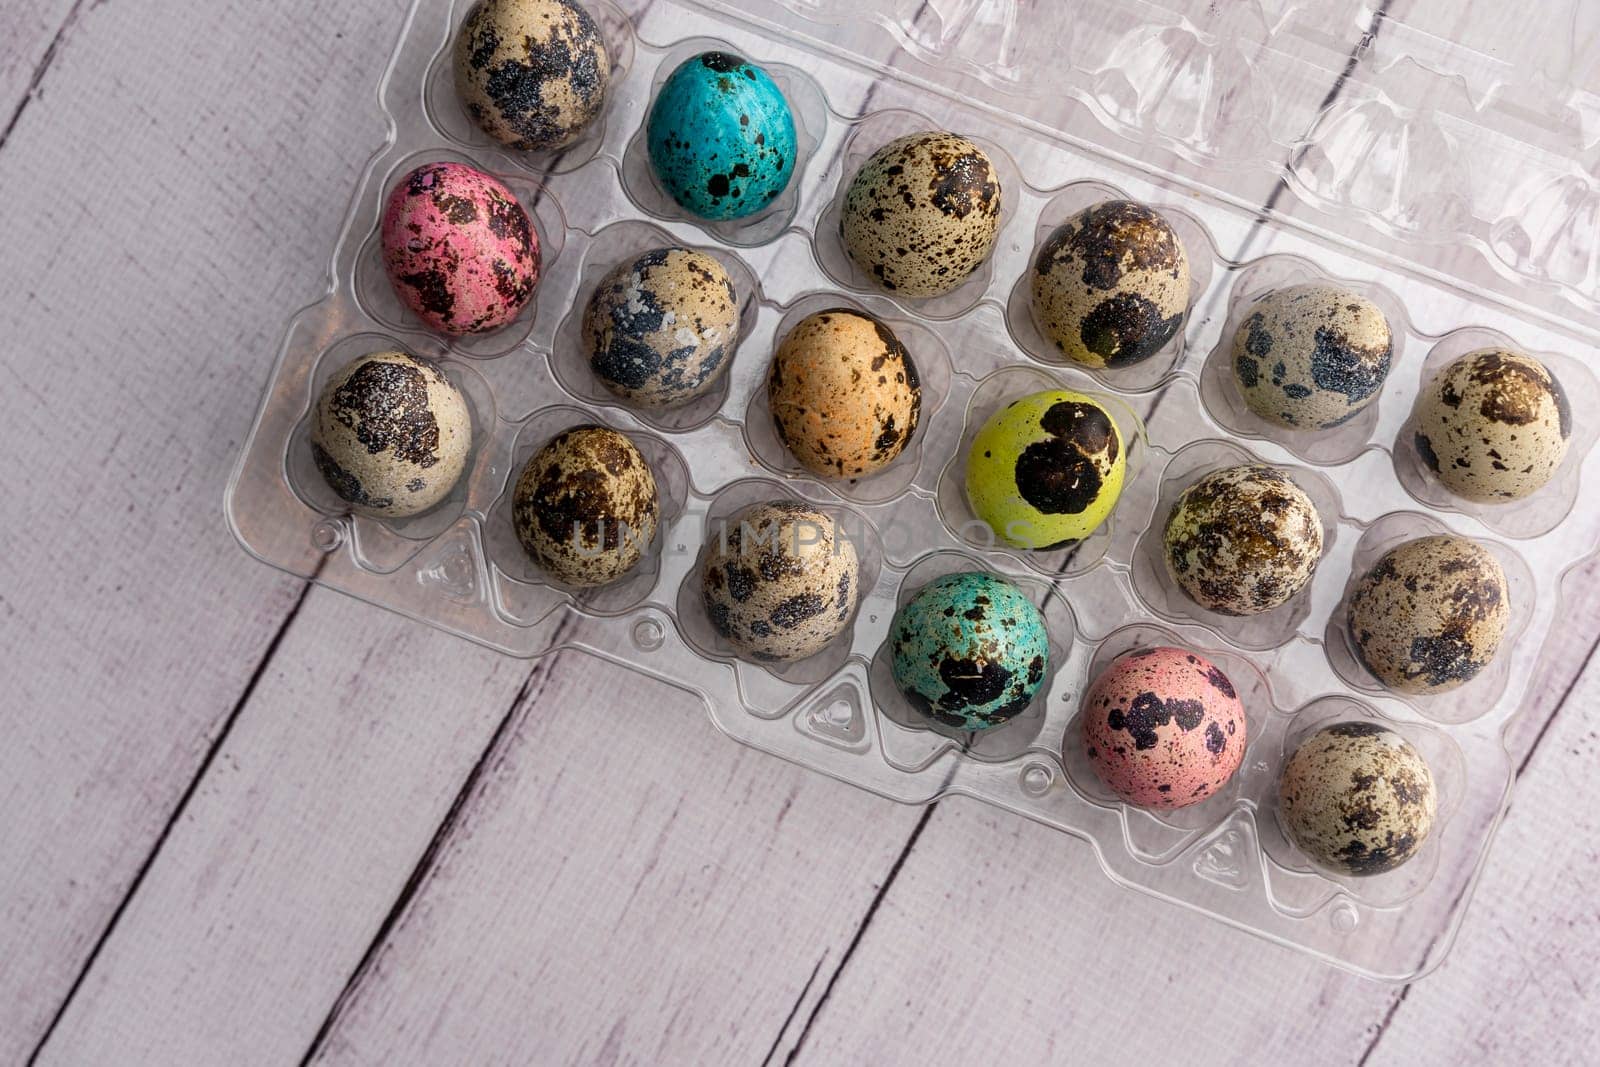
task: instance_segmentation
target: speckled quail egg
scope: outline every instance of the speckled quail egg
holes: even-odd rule
[[[702,566],[702,598],[711,625],[740,655],[759,661],[786,662],[806,658],[820,651],[849,625],[859,592],[859,559],[848,533],[827,514],[792,499],[751,505],[724,522],[713,524]]]
[[[1358,582],[1349,600],[1349,628],[1359,660],[1386,688],[1407,694],[1431,694],[1449,691],[1471,680],[1492,660],[1504,635],[1510,615],[1510,595],[1504,572],[1495,556],[1479,543],[1456,535],[1436,535],[1411,540],[1387,552]]]
[[[1181,329],[1191,291],[1187,253],[1177,233],[1162,215],[1141,203],[1117,199],[1088,207],[1054,230],[1037,253],[1030,276],[1033,314],[1041,332],[1063,355],[1094,368],[1123,367],[1143,361],[1162,349]]]
[[[886,290],[908,297],[933,297],[957,288],[989,258],[997,237],[1002,213],[1002,188],[988,155],[970,141],[952,133],[931,131],[904,136],[880,148],[862,164],[846,190],[839,227],[845,250],[854,263]]]
[[[917,428],[921,407],[921,383],[912,356],[884,322],[866,313],[845,307],[816,312],[797,323],[782,340],[770,364],[767,384],[769,405],[778,437],[804,468],[824,478],[855,478],[884,468],[904,450]]]
[[[492,176],[459,163],[441,162],[419,165],[400,180],[390,193],[381,224],[381,244],[385,270],[397,296],[431,329],[454,336],[497,329],[517,317],[532,296],[540,275],[541,255],[538,237],[524,210],[509,189]]]
[[[719,260],[707,253],[680,247],[656,248],[614,268],[600,281],[586,307],[582,327],[583,345],[595,375],[611,392],[641,407],[658,408],[684,403],[713,389],[725,372],[739,334],[739,305],[732,280]]]
[[[355,358],[325,384],[313,412],[310,437],[313,460],[328,485],[357,512],[383,518],[403,518],[431,508],[451,492],[464,471],[472,446],[472,420],[465,397],[434,363],[397,351],[380,351]]]
[[[1117,658],[1097,676],[1081,700],[1081,744],[1099,780],[1127,803],[1143,808],[1170,809],[1198,803],[1222,788],[1240,767],[1247,743],[1247,718],[1231,679],[1207,659],[1180,647],[1155,647],[1133,650]]]
[[[1447,489],[1459,497],[1478,502],[1495,502],[1525,498],[1549,482],[1565,457],[1572,432],[1572,412],[1564,388],[1542,363],[1519,353],[1501,349],[1484,349],[1465,354],[1439,372],[1420,394],[1414,410],[1414,444],[1421,459]]]
[[[1309,283],[1272,291],[1258,298],[1234,336],[1231,353],[1235,381],[1245,403],[1254,414],[1277,425],[1302,430],[1316,430],[1334,427],[1356,416],[1377,398],[1391,366],[1392,334],[1382,310],[1361,295],[1324,283]]]
[[[587,11],[574,0],[481,0],[469,12],[456,39],[453,56],[457,95],[474,121],[497,142],[522,150],[550,150],[569,145],[602,113],[610,75],[610,60],[601,31]]]
[[[1437,806],[1434,778],[1425,760],[1412,744],[1396,732],[1366,719],[1327,725],[1300,743],[1282,768],[1279,786],[1279,822],[1289,839],[1319,865],[1345,875],[1366,876],[1393,870],[1415,855],[1434,827]]]
[[[990,573],[962,572],[942,576],[921,587],[895,614],[889,630],[893,680],[910,704],[923,716],[945,726],[973,732],[1004,723],[1027,709],[1041,685],[1050,659],[1045,619],[1030,599],[1014,584]]]
[[[1169,575],[1191,600],[1203,608],[1226,615],[1245,616],[1268,611],[1288,601],[1310,581],[1323,551],[1323,528],[1314,504],[1286,472],[1269,466],[1251,464],[1210,472],[1185,489],[1173,506],[1164,529],[1164,554]]]
[[[792,176],[798,152],[796,129],[791,109],[780,88],[764,69],[735,54],[708,52],[681,63],[661,87],[649,115],[646,132],[648,153],[654,174],[664,191],[686,210],[699,218],[716,221],[747,217],[767,207],[785,190]]]
[[[528,556],[555,579],[571,586],[590,587],[613,582],[634,569],[649,548],[656,531],[660,507],[656,481],[648,462],[630,439],[615,430],[593,425],[576,427],[558,434],[528,460],[514,488],[512,518],[516,534]]]
[[[1096,399],[1067,390],[1051,390],[1024,396],[991,415],[975,437],[968,456],[965,484],[968,500],[975,514],[1005,543],[1017,548],[1047,550],[1086,538],[1108,518],[1120,494],[1126,473],[1126,447],[1114,418]]]

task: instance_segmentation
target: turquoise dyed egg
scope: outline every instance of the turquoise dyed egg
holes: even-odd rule
[[[961,572],[940,577],[923,586],[896,614],[889,631],[894,683],[918,712],[939,724],[964,730],[980,730],[998,725],[1020,714],[1033,699],[1045,677],[1049,659],[1048,635],[1044,617],[1017,585],[995,575],[979,572]]]
[[[708,51],[681,64],[661,87],[648,118],[647,144],[651,167],[660,185],[679,205],[699,218],[715,221],[742,218],[764,209],[783,192],[793,173],[797,151],[796,130],[790,106],[767,72],[737,55]]]

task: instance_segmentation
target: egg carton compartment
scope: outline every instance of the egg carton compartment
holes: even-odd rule
[[[1136,529],[1149,505],[1153,449],[1139,415],[1122,397],[1089,387],[1094,383],[1075,384],[1041,368],[1018,364],[986,375],[969,397],[961,437],[939,475],[937,493],[940,518],[949,534],[967,547],[990,555],[1007,554],[1042,576],[1057,578],[1079,574],[1108,560],[1126,565],[1132,540],[1128,531]],[[1031,549],[1013,547],[974,512],[966,488],[966,473],[975,438],[989,418],[1033,393],[1059,390],[1071,391],[1097,402],[1115,421],[1125,470],[1121,494],[1109,517],[1081,541]],[[1030,540],[1027,530],[1018,528],[1016,540]]]
[[[1363,532],[1356,546],[1340,602],[1329,615],[1323,638],[1329,660],[1338,676],[1350,687],[1371,696],[1391,695],[1414,706],[1421,715],[1434,722],[1457,725],[1487,713],[1511,686],[1515,647],[1522,638],[1538,610],[1538,587],[1528,563],[1508,544],[1489,538],[1474,538],[1475,543],[1488,550],[1504,572],[1509,614],[1499,651],[1481,671],[1459,687],[1441,693],[1425,694],[1390,693],[1361,662],[1349,624],[1349,600],[1356,586],[1386,552],[1417,538],[1456,533],[1436,518],[1416,512],[1400,512],[1382,517]]]
[[[1278,606],[1252,615],[1232,615],[1208,609],[1192,600],[1169,576],[1165,532],[1169,519],[1182,493],[1209,474],[1232,467],[1261,465],[1283,473],[1312,502],[1321,525],[1323,543],[1322,562],[1336,549],[1345,520],[1338,488],[1321,472],[1290,465],[1268,463],[1231,440],[1203,439],[1188,444],[1170,457],[1160,475],[1159,490],[1150,522],[1139,536],[1132,560],[1132,582],[1137,595],[1151,613],[1171,621],[1193,622],[1210,628],[1239,648],[1261,650],[1273,648],[1292,636],[1311,631],[1317,573],[1301,589]]]
[[[1594,376],[1574,354],[1594,346],[1594,323],[1467,271],[1451,272],[1367,222],[1301,225],[1258,210],[1290,148],[1301,144],[1365,17],[1364,5],[1091,1],[1073,24],[1073,48],[1026,32],[1026,7],[989,0],[892,5],[881,19],[835,0],[658,0],[635,18],[636,4],[583,0],[606,39],[613,74],[604,115],[567,149],[533,154],[502,149],[479,132],[454,94],[450,47],[468,0],[415,0],[379,93],[390,138],[364,169],[333,252],[327,295],[292,318],[224,503],[231,528],[249,552],[279,568],[522,658],[570,644],[702,696],[714,725],[737,740],[906,803],[967,794],[1086,840],[1109,878],[1371,976],[1406,979],[1436,966],[1449,946],[1509,792],[1512,770],[1503,739],[1548,651],[1564,574],[1600,547],[1600,511],[1579,504],[1600,490],[1589,452],[1596,430],[1580,417],[1565,465],[1528,508],[1477,509],[1434,496],[1406,470],[1409,408],[1435,364],[1491,335],[1545,360],[1567,386],[1575,412],[1593,410]],[[1233,783],[1195,808],[1157,816],[1116,802],[1072,752],[1080,697],[1098,670],[1121,650],[1154,642],[1188,647],[1220,664],[1245,698],[1250,747]],[[499,177],[527,209],[543,246],[542,276],[530,306],[507,328],[462,339],[433,336],[392,296],[378,254],[378,225],[390,185],[426,160],[466,162]],[[1513,622],[1491,669],[1453,694],[1417,700],[1384,691],[1355,666],[1339,624],[1350,579],[1413,522],[1475,538],[1497,553],[1512,587]],[[1306,277],[1339,280],[1379,301],[1394,330],[1394,364],[1380,399],[1332,445],[1304,442],[1231,419],[1213,366],[1255,294]],[[308,454],[308,419],[320,386],[351,357],[389,347],[435,361],[469,398],[475,435],[467,474],[438,508],[402,522],[357,517],[326,488]],[[992,159],[1006,198],[994,253],[970,281],[949,296],[920,301],[875,290],[841,250],[838,203],[857,165],[889,139],[924,128],[971,135]],[[1183,327],[1145,363],[1095,372],[1053,354],[1033,324],[1026,280],[1041,241],[1076,210],[1111,197],[1154,206],[1183,237],[1193,278]],[[1319,504],[1326,546],[1317,575],[1279,620],[1239,624],[1189,609],[1145,553],[1182,478],[1240,455],[1289,469]],[[883,650],[894,611],[932,576],[974,567],[1000,573],[1030,594],[1051,630],[1050,672],[1026,712],[1005,726],[970,736],[919,720],[886,677]],[[1010,549],[977,536],[963,485],[969,443],[990,412],[1029,392],[1059,388],[1090,394],[1114,414],[1129,456],[1124,490],[1108,521],[1081,544],[1043,553]],[[924,405],[912,444],[885,469],[855,481],[815,479],[778,442],[766,405],[767,363],[798,319],[830,306],[868,311],[888,324],[916,360]],[[740,53],[767,69],[790,99],[805,148],[783,197],[751,220],[709,225],[688,217],[654,182],[641,148],[654,95],[677,64],[709,46]],[[1276,775],[1293,743],[1321,723],[1353,716],[1392,724],[1426,754],[1440,787],[1435,833],[1411,864],[1378,878],[1348,879],[1311,866],[1275,826]],[[858,602],[846,631],[815,656],[787,665],[741,659],[711,625],[698,586],[702,554],[716,526],[748,503],[795,499],[835,517],[859,553]],[[583,311],[602,275],[631,258],[670,243],[714,255],[736,281],[741,337],[715,392],[682,408],[638,409],[599,386],[580,347]],[[549,580],[523,555],[507,512],[522,465],[555,432],[587,422],[624,432],[654,466],[663,510],[645,563],[616,586],[580,591]],[[1038,123],[1029,99],[1044,92],[1079,102],[1053,130]]]

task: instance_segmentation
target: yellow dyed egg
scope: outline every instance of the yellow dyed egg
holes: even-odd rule
[[[1125,446],[1115,420],[1099,402],[1088,396],[1063,389],[1035,393],[1012,402],[989,418],[975,437],[967,462],[966,493],[975,513],[1003,542],[1018,548],[1046,550],[1084,539],[1107,520],[1121,492],[1126,472]]]

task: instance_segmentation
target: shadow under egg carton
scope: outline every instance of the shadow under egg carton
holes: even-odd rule
[[[1507,796],[1511,770],[1503,738],[1550,649],[1563,575],[1600,546],[1600,512],[1572,505],[1600,491],[1588,424],[1531,526],[1513,511],[1452,508],[1439,520],[1414,515],[1427,496],[1400,471],[1404,424],[1425,372],[1469,338],[1504,338],[1574,374],[1574,409],[1590,410],[1594,376],[1575,356],[1573,328],[1494,302],[1427,269],[1410,269],[1329,236],[1262,217],[1225,181],[1227,152],[1299,135],[1305,117],[1293,72],[1273,84],[1275,52],[1249,77],[1282,90],[1263,104],[1242,87],[1249,124],[1225,124],[1194,88],[1230,85],[1232,55],[1253,25],[1273,41],[1322,38],[1320,58],[1297,58],[1301,71],[1343,59],[1338,32],[1359,13],[1263,0],[1220,15],[1198,2],[1092,4],[1075,29],[1096,69],[1062,73],[1103,126],[1175,151],[1154,165],[1130,159],[1130,142],[1029,125],[1028,105],[954,59],[937,78],[913,62],[899,75],[862,51],[861,14],[833,0],[731,6],[709,0],[657,0],[635,25],[612,0],[587,0],[612,50],[613,86],[604,120],[563,153],[514,153],[490,145],[463,116],[449,80],[449,38],[469,7],[465,0],[417,0],[379,93],[391,138],[363,170],[332,259],[326,296],[293,317],[224,503],[231,528],[248,551],[272,565],[522,658],[571,644],[703,696],[713,723],[738,740],[900,801],[922,803],[951,793],[978,797],[1090,841],[1108,877],[1369,975],[1406,979],[1443,958]],[[1342,668],[1337,624],[1350,576],[1406,515],[1494,543],[1525,605],[1494,672],[1445,705],[1396,698]],[[1251,748],[1236,783],[1197,808],[1158,818],[1114,802],[1061,753],[1091,674],[1122,647],[1154,640],[1182,643],[1217,659],[1248,694]],[[1304,276],[1341,280],[1380,301],[1396,329],[1396,363],[1370,423],[1326,453],[1251,426],[1219,407],[1211,364],[1251,296]],[[546,253],[535,302],[510,328],[461,341],[427,335],[386,290],[374,238],[388,184],[422,159],[459,159],[499,174],[530,210]],[[1288,624],[1246,632],[1182,607],[1145,556],[1170,491],[1206,466],[1247,455],[1303,475],[1325,513],[1328,554]],[[305,463],[305,423],[319,384],[366,346],[402,348],[437,361],[468,396],[476,431],[468,474],[440,508],[399,524],[349,516]],[[1132,198],[1162,209],[1186,240],[1194,283],[1184,329],[1148,365],[1098,373],[1060,362],[1042,344],[1017,293],[1041,241],[1071,212],[1107,196]],[[922,302],[870,291],[837,246],[837,201],[856,161],[917,124],[977,135],[1009,189],[994,257],[951,297]],[[702,226],[652,192],[636,150],[652,94],[677,60],[713,42],[770,67],[795,96],[810,142],[785,200],[742,225]],[[707,523],[737,504],[783,496],[847,517],[859,533],[864,578],[849,632],[812,659],[787,666],[746,662],[718,644],[695,594]],[[881,650],[896,607],[929,577],[973,564],[1008,575],[1037,599],[1050,625],[1054,666],[1032,708],[988,737],[953,736],[913,720],[884,686]],[[995,403],[1058,386],[1101,397],[1130,441],[1130,475],[1110,523],[1074,551],[1026,554],[972,541],[962,481],[964,448]],[[925,406],[915,445],[882,472],[854,483],[822,483],[794,465],[764,422],[766,364],[786,329],[823,306],[852,306],[882,317],[925,364]],[[1449,811],[1424,854],[1391,878],[1345,880],[1311,868],[1276,831],[1272,794],[1286,745],[1320,721],[1373,716],[1397,726],[1434,760]],[[716,255],[740,284],[741,339],[720,392],[679,412],[634,410],[595,385],[575,344],[586,299],[607,268],[667,241]],[[646,561],[632,578],[600,591],[564,589],[530,568],[508,524],[508,499],[525,458],[560,429],[591,420],[627,433],[656,466],[664,514]],[[1012,35],[1011,87],[1046,67],[1003,3],[935,0],[899,44],[915,56],[970,54]],[[828,19],[851,44],[821,41]]]

